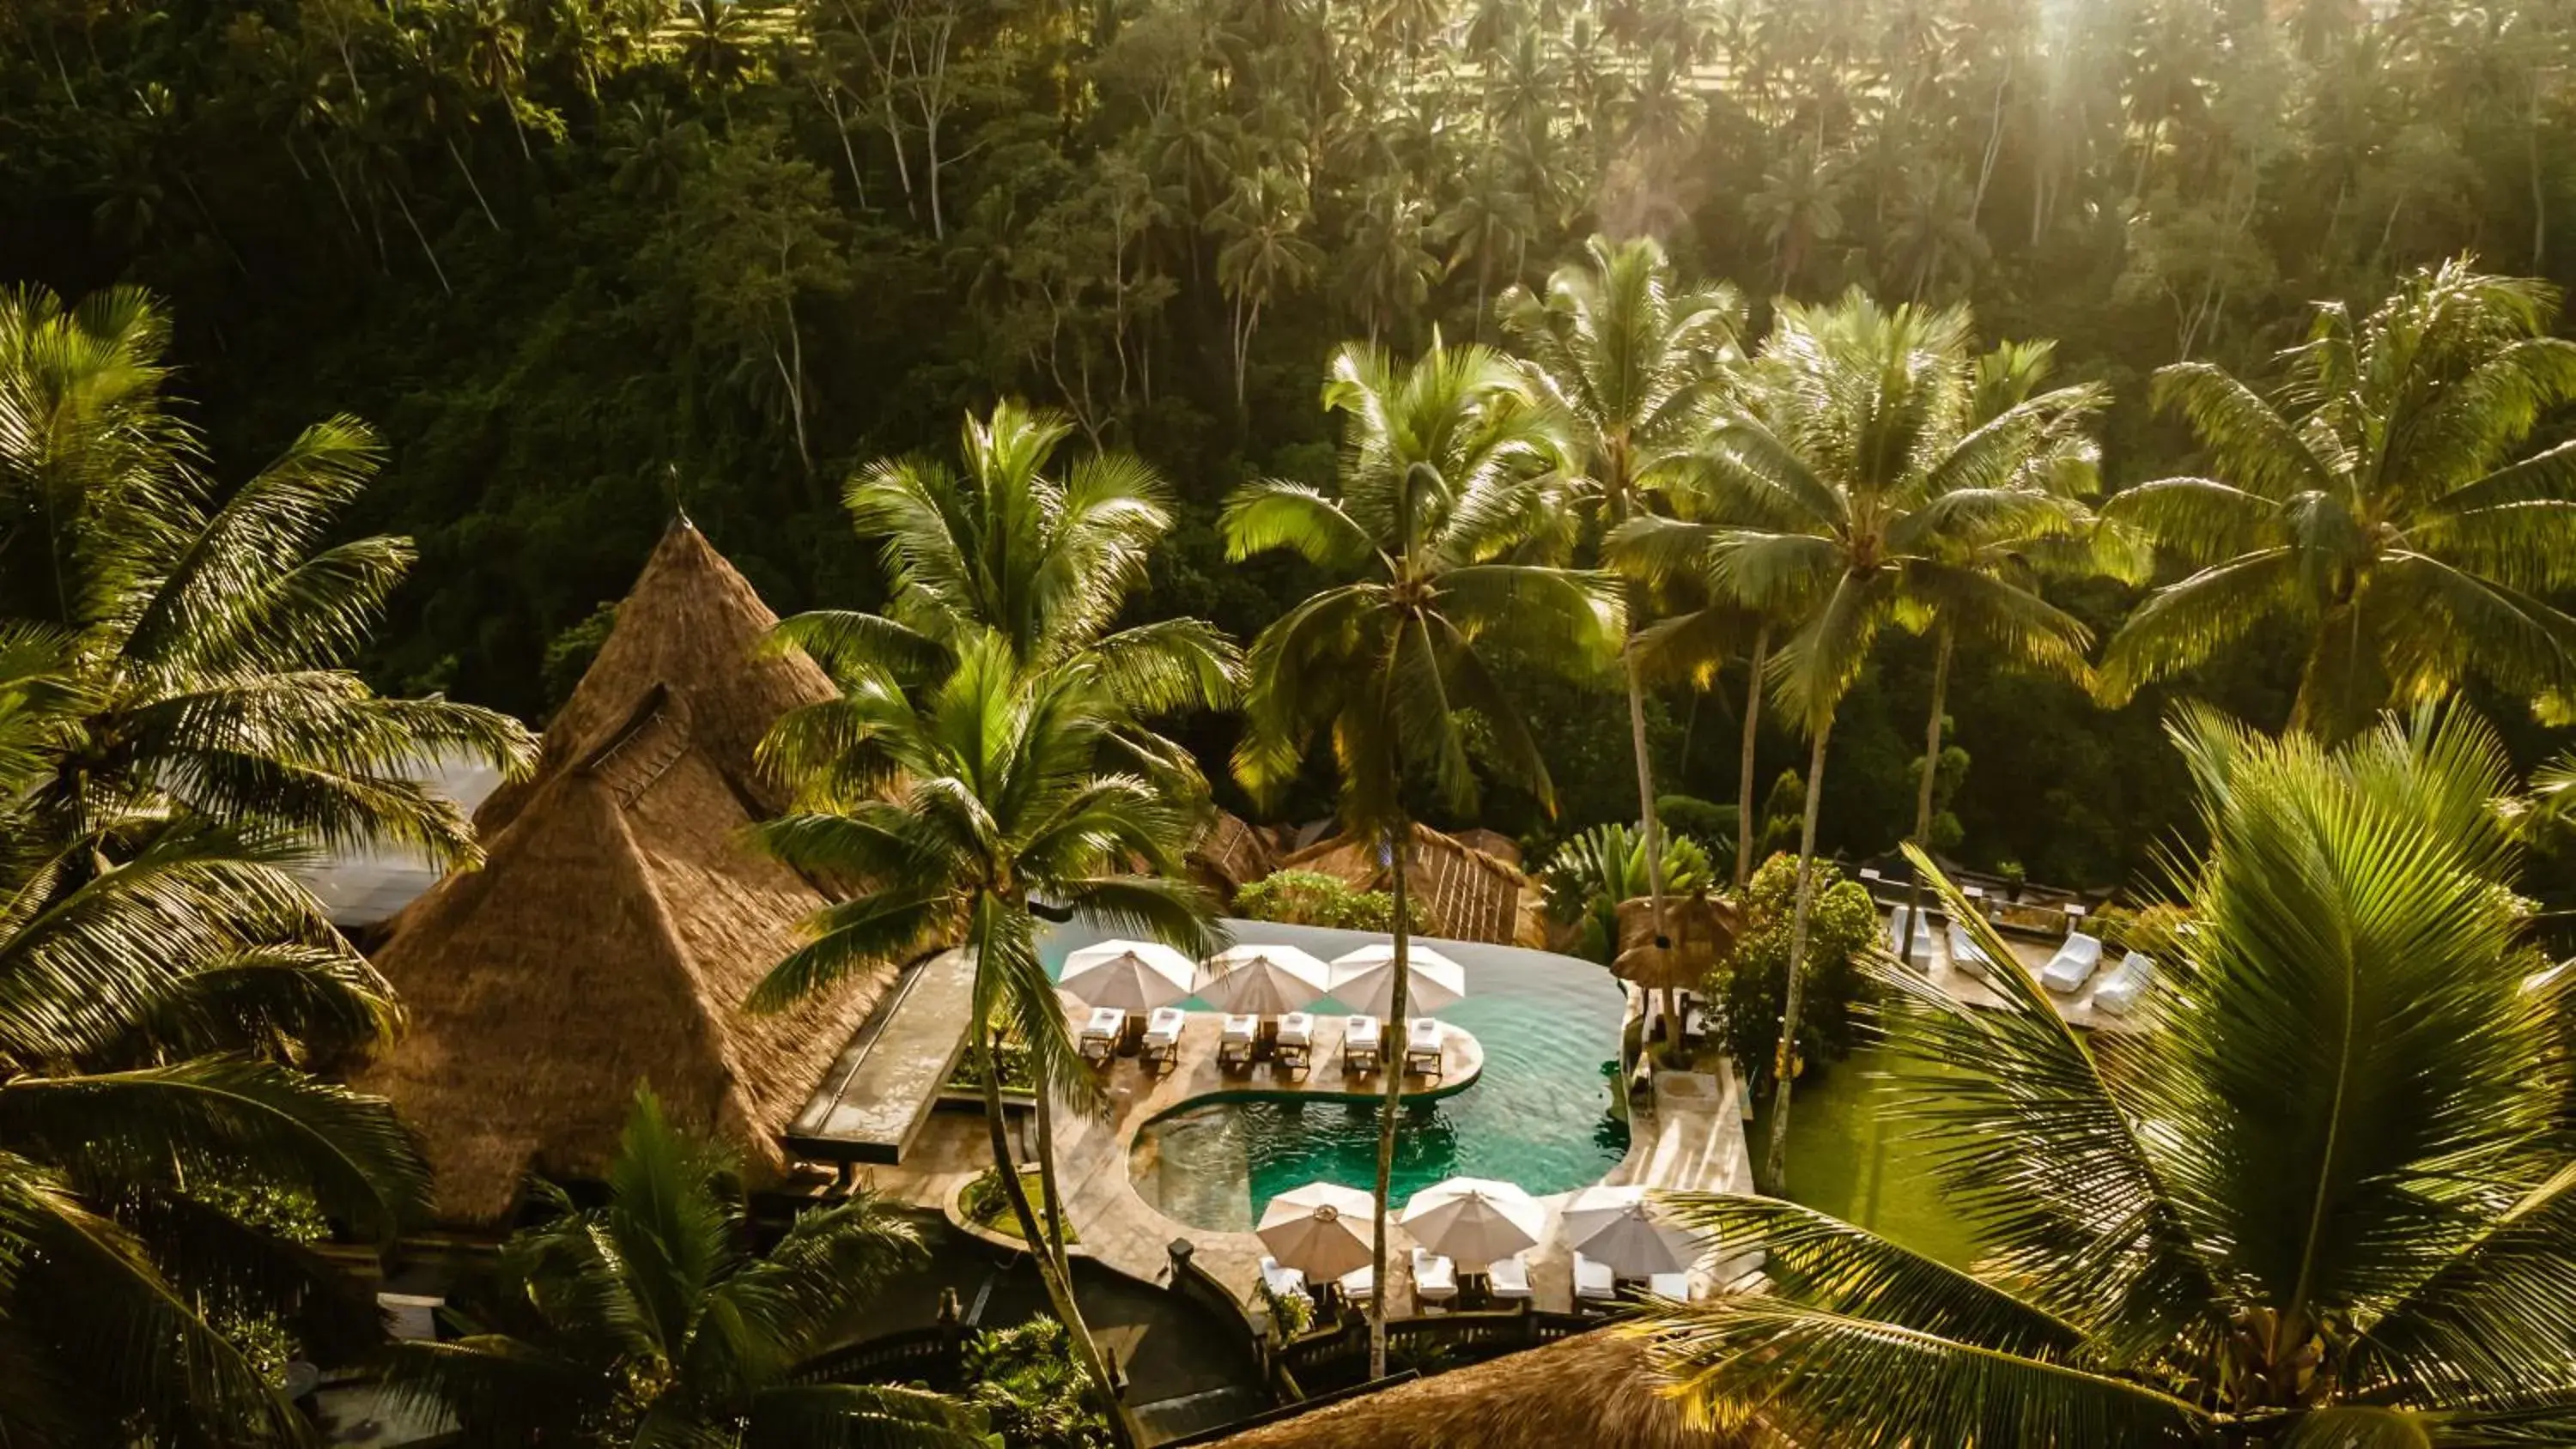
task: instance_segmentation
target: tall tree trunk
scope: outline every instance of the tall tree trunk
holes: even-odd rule
[[[1065,1250],[1065,1216],[1061,1198],[1053,1141],[1053,1105],[1051,1092],[1042,1082],[1032,1084],[1037,1130],[1037,1155],[1040,1172],[1041,1200],[1045,1218],[1046,1250],[1057,1266],[1057,1271],[1069,1275],[1069,1266]]]
[[[1077,1362],[1092,1381],[1119,1449],[1138,1449],[1142,1439],[1128,1409],[1120,1399],[1099,1346],[1081,1316],[1068,1273],[1050,1253],[1020,1175],[1007,1136],[998,1061],[984,1023],[975,1023],[975,1048],[980,1071],[990,1147],[998,1177],[1022,1235],[1036,1261],[1052,1313],[1065,1328]]]
[[[1754,799],[1757,731],[1763,691],[1763,677],[1767,651],[1768,624],[1758,625],[1750,661],[1740,754],[1738,847],[1734,871],[1734,884],[1740,899],[1753,867],[1754,840],[1753,828],[1757,807]]]
[[[1941,748],[1946,687],[1954,643],[1952,632],[1945,625],[1939,629],[1930,711],[1925,738],[1925,755],[1918,785],[1918,805],[1913,841],[1928,856],[1932,848],[1930,840],[1938,762]],[[1920,869],[1911,872],[1907,909],[1907,936],[1899,942],[1900,954],[1905,949],[1922,909],[1924,883]]]
[[[1654,944],[1660,949],[1670,946],[1666,920],[1664,867],[1661,835],[1643,709],[1643,695],[1639,665],[1634,653],[1635,635],[1631,635],[1622,653],[1631,729],[1631,739],[1637,779]],[[1666,989],[1663,1000],[1668,1049],[1677,1056],[1681,1048],[1680,1021],[1675,992]]]
[[[1390,1022],[1380,1047],[1380,1068],[1386,1081],[1380,1114],[1373,1207],[1372,1250],[1375,1280],[1369,1315],[1370,1337],[1369,1374],[1373,1381],[1387,1374],[1386,1312],[1389,1295],[1387,1224],[1393,1157],[1401,1112],[1403,1048],[1406,1041],[1409,976],[1408,875],[1410,850],[1410,821],[1400,819],[1391,845],[1393,928],[1393,975]],[[1389,1058],[1397,1062],[1395,1069],[1383,1066]]]
[[[431,265],[444,294],[452,297],[454,293],[435,251],[413,214],[399,186],[390,188],[398,207]]]
[[[457,165],[481,211],[494,231],[499,232],[502,227],[484,195],[466,158],[452,136],[443,137],[446,148]]]
[[[1785,1194],[1785,1159],[1802,1000],[1809,921],[1815,881],[1814,859],[1823,772],[1833,719],[1829,714],[1815,727],[1806,787],[1798,875],[1780,1039],[1775,1056],[1775,1086],[1761,1188],[1774,1196]]]

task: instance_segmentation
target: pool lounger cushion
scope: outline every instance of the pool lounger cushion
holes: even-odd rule
[[[1454,1266],[1451,1259],[1417,1247],[1411,1251],[1416,1297],[1426,1302],[1444,1302],[1455,1298],[1458,1291]]]
[[[2071,995],[2079,992],[2098,966],[2102,952],[2102,943],[2099,938],[2082,932],[2070,932],[2064,944],[2038,974],[2043,987],[2062,995]]]
[[[2139,998],[2153,982],[2153,961],[2142,953],[2133,950],[2127,952],[2115,968],[2105,976],[2095,990],[2093,1001],[2096,1009],[2114,1015],[2124,1015],[2134,1008]]]
[[[1348,1272],[1336,1281],[1343,1298],[1353,1303],[1367,1303],[1375,1298],[1374,1265],[1365,1265]]]
[[[1079,1052],[1087,1059],[1105,1060],[1114,1053],[1117,1042],[1125,1026],[1126,1013],[1122,1008],[1100,1007],[1091,1010],[1080,1037]]]
[[[1283,1047],[1305,1048],[1311,1045],[1315,1019],[1310,1012],[1291,1012],[1280,1016],[1276,1043]]]
[[[1609,1265],[1592,1260],[1578,1252],[1575,1256],[1574,1286],[1576,1299],[1606,1301],[1615,1297],[1615,1277]]]
[[[1954,971],[1973,977],[1982,977],[1993,963],[1976,943],[1962,924],[1953,921],[1947,928],[1947,939],[1951,966]]]
[[[1490,1295],[1497,1299],[1526,1300],[1534,1296],[1530,1283],[1526,1256],[1517,1254],[1512,1257],[1494,1262],[1488,1268]]]
[[[1302,1270],[1282,1265],[1273,1257],[1265,1256],[1260,1261],[1260,1269],[1265,1285],[1274,1296],[1306,1296],[1306,1277]]]

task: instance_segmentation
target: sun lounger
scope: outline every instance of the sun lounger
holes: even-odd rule
[[[1592,1260],[1577,1251],[1574,1262],[1574,1293],[1578,1301],[1609,1302],[1615,1297],[1616,1285],[1615,1277],[1609,1265]]]
[[[1688,1301],[1692,1296],[1690,1291],[1689,1274],[1685,1272],[1670,1272],[1652,1275],[1648,1281],[1648,1291],[1656,1297],[1678,1301]]]
[[[1494,1262],[1488,1266],[1489,1292],[1496,1300],[1529,1300],[1534,1296],[1530,1283],[1526,1255],[1515,1255],[1510,1258]]]
[[[1404,1068],[1408,1075],[1417,1071],[1436,1076],[1443,1074],[1443,1026],[1435,1018],[1412,1018],[1408,1024],[1408,1039],[1405,1053]]]
[[[1357,1305],[1369,1303],[1375,1298],[1374,1265],[1364,1265],[1341,1276],[1337,1281],[1337,1286],[1345,1301]]]
[[[2103,945],[2097,937],[2080,932],[2072,932],[2056,954],[2040,971],[2039,979],[2045,988],[2062,995],[2072,995],[2080,991],[2099,965]]]
[[[2093,1003],[2097,1009],[2115,1016],[2128,1014],[2153,981],[2153,961],[2142,953],[2133,950],[2128,952],[2095,989]]]
[[[1892,911],[1889,930],[1889,950],[1917,972],[1929,972],[1933,945],[1928,919],[1928,912],[1917,914],[1900,905]]]
[[[1954,922],[1947,927],[1947,941],[1951,967],[1956,972],[1973,977],[1982,977],[1993,963],[1971,937],[1962,924]]]
[[[1093,1008],[1080,1035],[1078,1049],[1084,1059],[1097,1063],[1106,1063],[1115,1052],[1126,1023],[1126,1011],[1113,1007]]]
[[[1683,1034],[1686,1041],[1703,1040],[1708,1034],[1708,1022],[1705,1012],[1695,1006],[1688,1009],[1684,1019]]]
[[[1282,1070],[1303,1069],[1309,1066],[1314,1028],[1314,1016],[1305,1012],[1290,1012],[1279,1017],[1274,1048],[1274,1056]]]
[[[1456,1298],[1458,1290],[1452,1259],[1416,1247],[1412,1252],[1412,1266],[1417,1300],[1424,1304],[1447,1304]]]
[[[1374,1016],[1353,1015],[1346,1019],[1343,1058],[1345,1073],[1381,1070],[1381,1024]]]
[[[1226,1015],[1222,1025],[1218,1056],[1220,1066],[1249,1067],[1258,1026],[1257,1015]]]
[[[1176,1007],[1156,1008],[1150,1015],[1143,1041],[1143,1059],[1149,1063],[1159,1062],[1166,1065],[1177,1064],[1179,1039],[1186,1022],[1186,1015]]]
[[[1273,1257],[1265,1256],[1260,1261],[1260,1269],[1265,1287],[1275,1297],[1306,1296],[1306,1276],[1302,1270],[1282,1265]]]

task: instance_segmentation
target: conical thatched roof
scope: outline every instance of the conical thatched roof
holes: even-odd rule
[[[1208,822],[1188,852],[1187,861],[1192,877],[1222,904],[1230,903],[1238,889],[1270,874],[1277,867],[1277,852],[1263,835],[1239,817],[1220,809],[1212,811]]]
[[[1613,965],[1613,974],[1650,989],[1696,989],[1703,985],[1716,965],[1732,956],[1740,933],[1740,919],[1734,903],[1702,895],[1668,896],[1664,903],[1664,933],[1668,945],[1657,947],[1652,899],[1643,897],[1623,901],[1616,907],[1620,949]]]
[[[1458,1445],[1484,1449],[1742,1449],[1755,1441],[1692,1428],[1647,1364],[1640,1343],[1611,1331],[1599,1330],[1335,1404],[1216,1441],[1211,1449],[1384,1449],[1394,1446]]]
[[[772,723],[788,709],[831,698],[835,690],[820,670],[801,654],[766,655],[755,648],[779,620],[741,576],[684,517],[673,522],[618,610],[611,634],[568,699],[547,724],[539,767],[529,780],[501,787],[476,814],[477,828],[488,843],[510,824],[527,800],[570,763],[601,747],[605,732],[623,726],[645,693],[659,685],[688,700],[692,714],[692,738],[765,813],[774,812],[784,801],[752,768],[753,751]]]
[[[741,847],[740,832],[768,809],[749,776],[750,749],[764,726],[757,713],[818,696],[827,688],[812,670],[725,663],[775,622],[740,577],[684,522],[660,546],[600,656],[548,734],[541,772],[487,840],[484,868],[451,876],[400,916],[376,962],[408,1004],[411,1026],[360,1078],[361,1087],[389,1095],[421,1135],[437,1180],[442,1219],[487,1224],[508,1214],[530,1169],[568,1178],[595,1174],[609,1160],[635,1084],[649,1079],[678,1122],[724,1141],[757,1176],[784,1166],[778,1137],[883,988],[871,982],[778,1016],[750,1017],[737,1004],[793,943],[796,923],[830,898],[810,880]],[[642,632],[692,629],[713,638],[637,638]],[[605,702],[623,690],[624,708],[611,716]]]
[[[1409,860],[1408,887],[1423,909],[1424,928],[1429,934],[1454,939],[1504,944],[1543,945],[1544,931],[1537,918],[1537,896],[1520,870],[1447,835],[1416,823]],[[1391,874],[1373,841],[1340,834],[1282,858],[1278,868],[1312,871],[1332,876],[1360,890],[1387,889]]]

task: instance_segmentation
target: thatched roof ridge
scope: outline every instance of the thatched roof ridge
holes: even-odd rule
[[[1232,813],[1219,809],[1213,811],[1187,855],[1193,876],[1223,903],[1231,901],[1235,891],[1270,874],[1277,866],[1278,856],[1270,841],[1259,831]]]
[[[743,845],[743,830],[769,810],[747,775],[754,707],[796,699],[798,676],[770,674],[759,692],[742,683],[766,667],[735,672],[728,697],[712,651],[675,640],[651,647],[626,640],[636,629],[707,626],[745,647],[759,633],[727,589],[705,590],[704,542],[680,525],[637,591],[678,582],[725,607],[674,607],[669,593],[619,617],[617,629],[547,740],[546,766],[487,844],[484,867],[450,876],[397,917],[375,963],[407,1002],[411,1026],[359,1075],[359,1086],[388,1095],[419,1133],[437,1181],[441,1219],[480,1226],[507,1216],[530,1170],[561,1177],[594,1176],[609,1160],[635,1084],[649,1079],[676,1120],[734,1150],[757,1181],[785,1166],[778,1138],[885,986],[872,979],[778,1016],[750,1016],[738,1004],[795,942],[798,922],[833,898],[826,889]],[[668,661],[679,679],[635,678],[634,669]],[[606,712],[610,689],[631,685],[619,711]],[[584,732],[579,750],[558,743],[563,728]]]
[[[671,524],[618,609],[613,630],[570,696],[547,724],[539,766],[530,780],[497,790],[477,814],[477,825],[487,843],[499,834],[545,781],[601,746],[605,734],[623,726],[646,691],[660,687],[687,698],[692,709],[694,739],[768,812],[785,803],[752,766],[753,754],[760,739],[782,712],[833,697],[835,690],[824,673],[802,654],[770,654],[755,648],[779,622],[749,583],[684,516]]]
[[[1741,931],[1740,914],[1732,901],[1694,894],[1667,897],[1664,902],[1664,947],[1657,947],[1652,899],[1642,896],[1619,902],[1616,911],[1620,947],[1612,968],[1615,975],[1651,989],[1700,988],[1718,964],[1732,957]]]
[[[1660,1393],[1662,1382],[1646,1362],[1642,1344],[1613,1330],[1598,1330],[1332,1405],[1216,1441],[1211,1449],[1383,1449],[1389,1446],[1461,1445],[1482,1449],[1736,1449],[1753,1441],[1690,1427],[1678,1403]]]
[[[1454,939],[1506,944],[1542,944],[1543,933],[1536,920],[1537,895],[1520,869],[1482,853],[1458,839],[1416,823],[1409,863],[1408,887],[1421,904],[1428,933]],[[1360,890],[1384,890],[1392,881],[1374,842],[1340,834],[1293,853],[1278,862],[1278,868],[1314,871],[1335,877]]]

